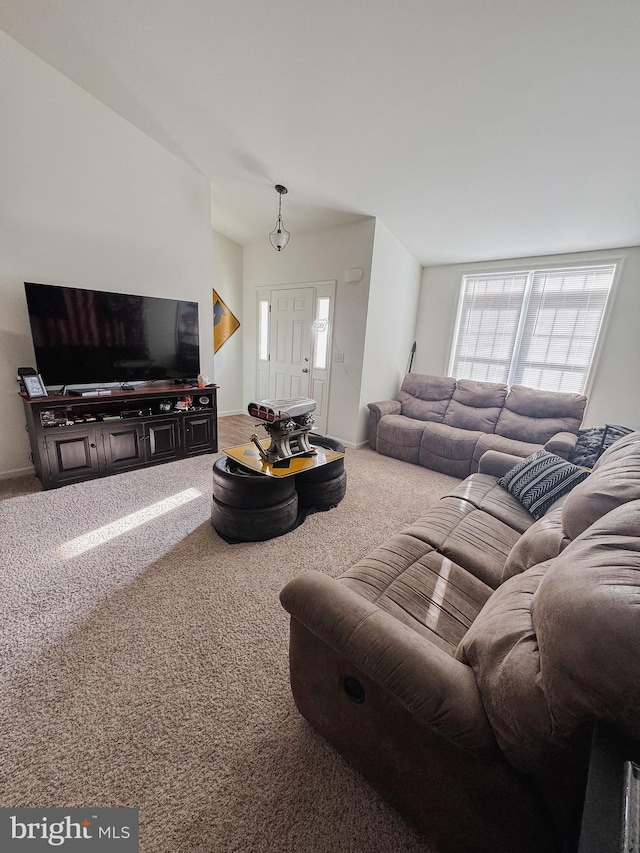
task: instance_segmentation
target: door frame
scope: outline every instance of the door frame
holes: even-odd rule
[[[268,399],[270,360],[270,316],[273,292],[290,289],[313,288],[314,312],[314,323],[317,319],[318,299],[328,297],[330,301],[329,308],[329,330],[326,357],[326,367],[323,371],[315,367],[317,350],[317,335],[312,331],[311,345],[309,385],[310,391],[309,396],[313,398],[314,377],[316,382],[322,378],[326,386],[326,404],[324,414],[324,431],[327,435],[330,406],[329,402],[331,386],[331,374],[336,291],[337,281],[334,279],[269,285],[256,288],[255,314],[256,318],[255,329],[256,338],[255,357],[255,399]],[[268,302],[269,308],[268,327],[266,331],[266,359],[261,357],[261,319],[260,302]],[[261,393],[265,388],[268,393]]]

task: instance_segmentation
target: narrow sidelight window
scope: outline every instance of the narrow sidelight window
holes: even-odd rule
[[[264,361],[268,360],[269,354],[269,300],[259,300],[258,305],[258,358]]]
[[[327,361],[329,337],[329,321],[330,297],[318,297],[317,302],[316,318],[313,327],[316,339],[315,344],[314,368],[324,370],[327,366]]]

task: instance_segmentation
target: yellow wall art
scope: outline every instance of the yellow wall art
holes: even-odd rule
[[[216,353],[220,348],[240,326],[239,321],[224,302],[214,288],[212,291],[213,303],[212,307],[213,317],[213,333],[214,353]]]

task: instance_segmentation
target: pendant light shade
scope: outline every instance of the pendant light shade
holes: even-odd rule
[[[270,242],[274,249],[281,252],[287,245],[291,234],[284,228],[281,212],[282,195],[288,192],[287,188],[279,184],[274,187],[279,194],[279,200],[278,215],[275,228],[269,235]]]

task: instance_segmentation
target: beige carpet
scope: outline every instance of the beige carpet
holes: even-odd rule
[[[347,452],[348,487],[345,501],[329,512],[313,514],[295,531],[265,543],[228,545],[210,527],[211,455],[45,492],[35,491],[33,478],[0,484],[0,652],[3,662],[0,689],[0,806],[139,806],[143,853],[342,853],[427,853],[429,848],[298,715],[288,689],[287,658],[288,620],[277,599],[281,587],[300,571],[313,568],[335,576],[429,506],[454,483],[454,479],[363,450]]]

